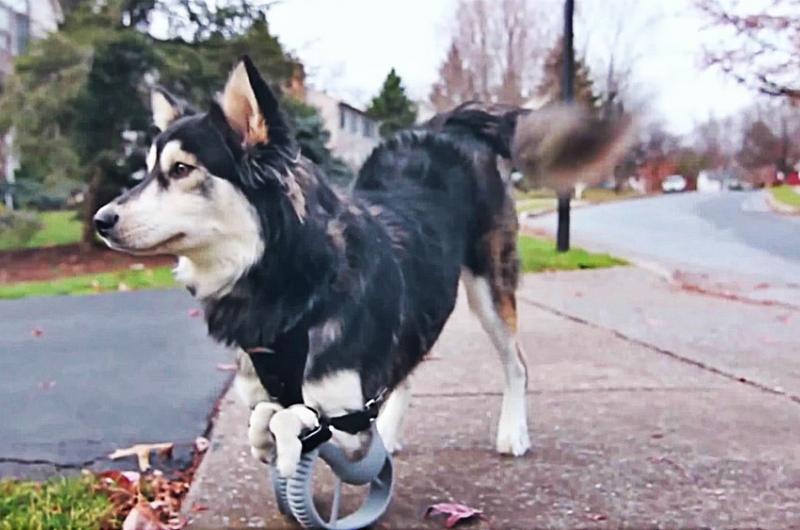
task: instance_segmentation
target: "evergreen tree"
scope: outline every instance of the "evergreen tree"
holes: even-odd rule
[[[300,145],[302,154],[321,168],[330,182],[338,187],[346,187],[353,178],[353,174],[343,161],[335,157],[326,146],[331,134],[325,129],[323,120],[316,108],[291,98],[286,98],[283,107],[287,113],[295,131],[296,139]]]
[[[189,41],[177,37],[161,41],[145,33],[151,11],[168,9],[174,0],[107,0],[101,4],[87,1],[69,4],[61,30],[31,44],[29,53],[18,58],[0,99],[0,133],[14,127],[15,150],[19,153],[22,167],[18,173],[20,188],[45,190],[85,188],[86,194],[84,213],[84,243],[93,242],[92,217],[98,207],[135,183],[130,177],[144,166],[144,158],[150,139],[149,82],[155,80],[202,110],[222,86],[237,57],[247,52],[278,91],[303,66],[284,49],[270,32],[263,11],[243,0],[234,1],[214,12],[204,0],[177,0],[190,14],[185,25],[177,26],[182,33],[194,26],[197,30]],[[296,125],[302,150],[334,179],[344,183],[350,177],[344,165],[333,157],[325,146],[328,136],[315,110],[302,105],[288,105],[287,110]]]
[[[400,130],[404,129],[414,124],[416,117],[416,108],[414,104],[407,96],[401,79],[393,67],[384,82],[380,92],[371,102],[367,112],[369,116],[380,121],[380,134],[385,138]]]
[[[548,51],[544,65],[543,78],[538,90],[539,95],[551,102],[563,99],[562,85],[564,64],[563,42],[560,38],[556,45]],[[584,60],[575,57],[574,100],[592,108],[597,108],[600,99],[594,92],[590,72]]]

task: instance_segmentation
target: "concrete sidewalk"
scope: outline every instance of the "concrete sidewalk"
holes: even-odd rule
[[[484,510],[490,522],[472,523],[471,528],[547,528],[740,527],[787,528],[800,525],[800,446],[797,441],[800,418],[800,367],[792,354],[800,350],[800,312],[743,303],[677,291],[652,274],[634,268],[528,276],[521,292],[521,336],[528,354],[531,434],[535,451],[520,459],[501,458],[492,451],[492,441],[500,403],[501,371],[494,350],[462,300],[436,348],[436,358],[423,364],[413,378],[414,399],[406,425],[405,450],[394,459],[397,478],[394,502],[379,528],[440,528],[441,522],[421,519],[427,505],[453,500]],[[251,460],[246,442],[247,411],[230,394],[223,400],[211,445],[184,506],[193,528],[292,528],[277,512],[264,466]]]

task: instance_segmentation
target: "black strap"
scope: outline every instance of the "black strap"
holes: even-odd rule
[[[302,328],[297,328],[281,335],[268,347],[253,347],[244,349],[249,354],[256,373],[261,383],[267,390],[270,396],[275,399],[284,407],[303,403],[302,390],[302,383],[308,351],[308,332]]]
[[[303,403],[302,384],[309,347],[307,330],[300,328],[288,332],[278,337],[270,347],[252,347],[244,350],[249,354],[260,382],[266,389],[271,397],[275,399],[284,407]],[[304,453],[314,449],[331,438],[330,427],[352,434],[356,434],[368,430],[377,416],[386,393],[384,388],[377,396],[366,403],[364,409],[333,418],[326,418],[317,413],[319,423],[318,427],[300,437]]]
[[[386,389],[382,389],[377,396],[366,403],[364,409],[332,418],[326,418],[317,414],[319,423],[318,427],[308,432],[300,437],[304,453],[311,451],[330,439],[332,435],[330,427],[351,434],[356,434],[368,430],[378,414],[385,397]]]

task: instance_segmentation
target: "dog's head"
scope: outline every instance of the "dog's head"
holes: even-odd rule
[[[301,221],[304,213],[291,167],[299,156],[298,148],[276,98],[249,58],[244,57],[234,68],[220,97],[206,113],[190,113],[165,91],[157,90],[152,93],[153,121],[160,131],[148,151],[146,176],[142,182],[99,210],[94,219],[97,232],[111,248],[135,254],[174,254],[198,261],[211,257],[217,259],[232,252],[245,253],[240,259],[252,265],[263,252],[264,213],[256,210],[271,208],[264,201],[274,201],[274,208],[282,209],[287,203]]]

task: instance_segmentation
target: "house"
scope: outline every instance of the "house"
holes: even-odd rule
[[[317,108],[330,135],[328,146],[334,155],[344,161],[353,171],[357,171],[372,151],[380,141],[379,122],[371,118],[362,110],[331,96],[324,92],[306,88],[304,92],[304,98],[306,103]]]
[[[56,30],[64,17],[58,0],[0,0],[0,91],[6,76],[12,72],[14,57],[25,53],[31,40],[43,37],[48,33]],[[0,190],[4,190],[3,201],[9,209],[14,206],[10,187],[14,182],[14,172],[19,164],[10,151],[11,139],[10,134],[0,139]]]
[[[56,30],[63,16],[58,0],[0,0],[0,85],[5,76],[11,72],[14,57],[25,52],[30,40],[42,37],[52,31]]]

